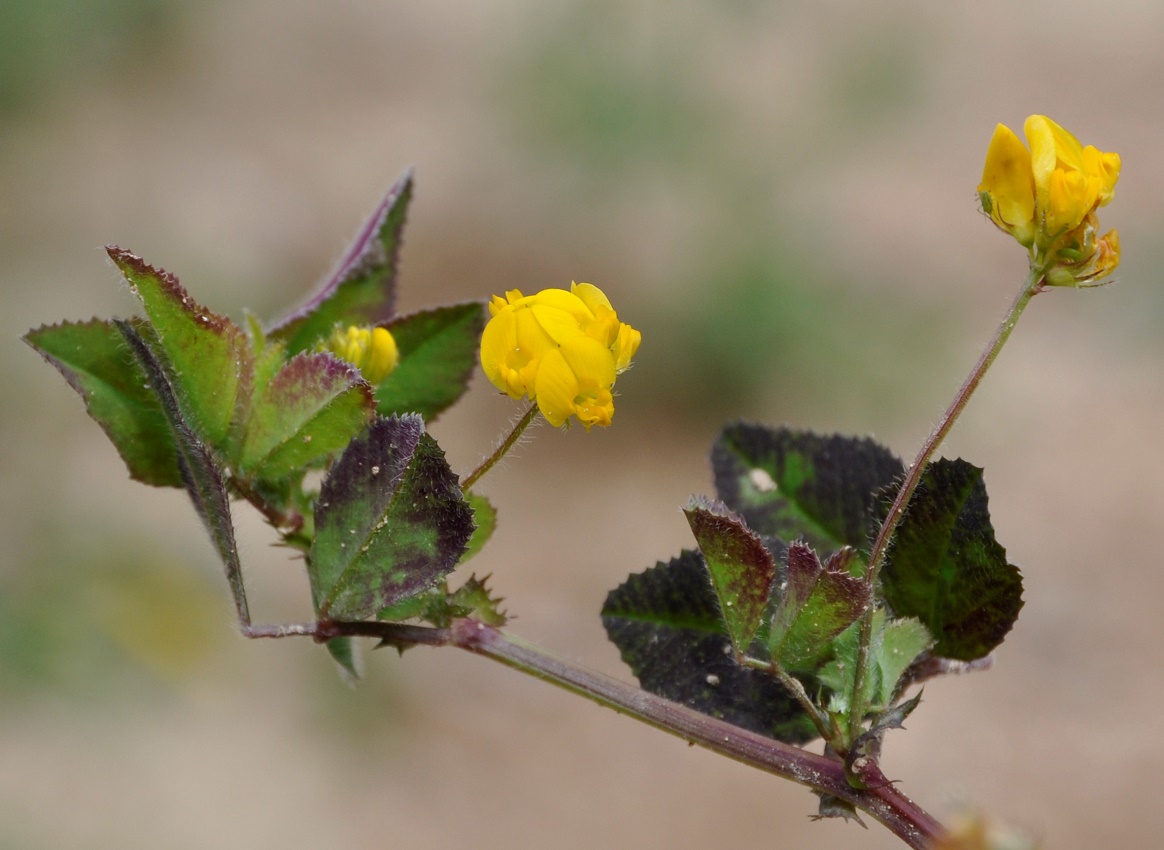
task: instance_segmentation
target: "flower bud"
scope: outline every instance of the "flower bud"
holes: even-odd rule
[[[357,368],[368,383],[378,385],[395,369],[398,362],[398,350],[394,339],[389,331],[380,327],[373,328],[351,326],[347,328],[337,327],[333,332],[324,349]]]

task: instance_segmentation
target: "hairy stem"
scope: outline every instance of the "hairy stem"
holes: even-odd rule
[[[487,458],[472,472],[461,481],[461,489],[466,492],[506,454],[520,438],[526,429],[533,421],[538,412],[536,404],[532,404],[508,435],[491,455]]]
[[[1033,264],[1026,280],[974,367],[961,386],[947,409],[920,449],[892,503],[872,546],[866,578],[871,586],[875,585],[891,542],[929,461],[954,424],[983,378],[1009,338],[1020,316],[1030,301],[1042,289],[1046,269],[1040,264]],[[856,670],[848,720],[850,741],[857,738],[867,707],[863,696],[868,670],[874,608],[870,606],[861,619]]]
[[[401,649],[416,645],[453,646],[492,659],[518,671],[550,683],[665,732],[742,763],[804,785],[819,793],[834,796],[869,814],[915,850],[927,850],[944,831],[940,823],[902,793],[873,766],[864,772],[865,788],[857,789],[848,782],[843,764],[835,758],[818,755],[719,720],[567,660],[501,630],[472,619],[455,620],[448,629],[373,621],[347,622],[338,621],[246,627],[243,635],[253,638],[278,638],[309,635],[319,643],[340,635],[380,638],[382,644]]]

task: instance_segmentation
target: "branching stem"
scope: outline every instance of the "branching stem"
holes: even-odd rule
[[[967,404],[972,395],[1009,338],[1020,316],[1033,297],[1043,288],[1046,269],[1041,263],[1032,263],[1031,270],[1021,289],[973,368],[955,395],[951,403],[919,451],[892,503],[872,546],[866,578],[871,586],[876,583],[890,544],[929,461]],[[856,670],[848,720],[850,740],[856,740],[867,708],[863,695],[868,672],[874,608],[870,606],[861,619]]]
[[[885,781],[867,781],[865,789],[854,788],[848,781],[841,761],[814,753],[735,726],[560,657],[512,635],[472,619],[455,620],[448,629],[370,621],[352,622],[328,622],[249,627],[243,634],[257,638],[308,636],[320,641],[343,635],[376,637],[385,644],[403,648],[414,645],[453,646],[499,662],[518,671],[550,683],[665,732],[755,768],[774,774],[847,802],[879,821],[911,848],[927,850],[944,831],[939,823],[877,772],[862,775]]]

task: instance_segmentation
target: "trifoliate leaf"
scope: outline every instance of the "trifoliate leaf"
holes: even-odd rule
[[[377,411],[384,416],[409,412],[418,413],[429,422],[458,400],[466,390],[476,364],[485,317],[483,304],[474,302],[426,310],[396,319],[386,325],[396,342],[399,353],[399,362],[395,370],[376,389]]]
[[[608,634],[644,689],[739,726],[789,743],[803,743],[818,736],[815,727],[796,701],[767,673],[737,665],[720,613],[719,606],[700,555],[686,550],[682,555],[631,577],[608,595],[601,615]]]
[[[719,498],[744,517],[750,527],[760,533],[790,540],[801,537],[818,551],[832,551],[846,545],[867,553],[872,529],[871,515],[874,493],[891,484],[903,473],[902,463],[886,449],[871,440],[836,436],[822,436],[809,432],[739,423],[726,427],[712,449],[712,462]]]
[[[373,416],[372,390],[356,369],[326,353],[297,355],[287,362],[263,387],[252,404],[240,452],[239,467],[243,474],[256,478],[277,479],[342,450]]]
[[[170,382],[177,403],[186,422],[200,441],[221,452],[225,449],[240,386],[249,382],[253,367],[253,355],[245,333],[229,319],[217,315],[198,304],[188,295],[173,275],[148,265],[139,257],[118,247],[109,247],[107,251],[141,301],[151,326],[151,334],[143,334],[149,341]]]
[[[133,479],[155,486],[183,487],[174,439],[155,392],[150,387],[144,372],[134,358],[118,328],[111,322],[94,319],[84,323],[65,323],[37,328],[23,338],[58,370],[83,399],[89,414],[103,429],[124,461]],[[140,332],[145,321],[136,318],[128,323]]]
[[[438,445],[425,431],[421,417],[413,415],[376,420],[351,442],[322,485],[315,512],[316,535],[308,563],[313,596],[320,618],[362,619],[439,583],[454,567],[464,551],[473,530],[472,513]]]
[[[787,550],[787,579],[782,597],[776,608],[769,634],[769,645],[772,658],[790,672],[810,671],[827,652],[833,639],[857,620],[871,601],[871,588],[867,582],[849,574],[848,563],[854,553],[851,549],[841,549],[823,566],[811,548],[801,542],[793,542]]]
[[[270,329],[269,337],[286,342],[288,353],[294,354],[308,349],[330,334],[336,324],[351,325],[376,325],[388,321],[393,315],[398,253],[407,209],[412,193],[412,174],[409,170],[399,178],[363,226],[334,271],[329,274],[320,288],[286,318]]]
[[[240,620],[244,624],[249,624],[250,620],[231,514],[228,494],[224,485],[222,471],[213,453],[201,441],[185,418],[158,352],[145,339],[130,322],[115,320],[115,324],[157,398],[169,428],[183,482],[224,566]]]
[[[723,504],[695,498],[684,511],[700,549],[718,601],[720,612],[736,653],[743,655],[751,644],[761,624],[776,573],[776,568],[771,555],[757,535],[747,527],[742,518],[728,510]]]
[[[935,638],[935,655],[966,661],[983,657],[1002,642],[1016,620],[1022,605],[1022,579],[1018,568],[1007,562],[1004,548],[996,542],[989,516],[987,495],[981,469],[961,460],[939,460],[928,465],[899,525],[881,574],[885,597],[898,615],[918,617]]]

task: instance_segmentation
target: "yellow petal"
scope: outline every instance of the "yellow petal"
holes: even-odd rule
[[[629,368],[641,342],[641,333],[627,324],[620,323],[617,339],[612,349],[612,353],[615,359],[616,372],[620,373]]]
[[[540,412],[554,427],[561,427],[574,412],[574,400],[578,392],[578,382],[574,374],[559,351],[555,350],[548,353],[543,359],[536,378],[536,399]]]
[[[579,335],[564,341],[560,348],[561,355],[575,376],[579,384],[589,386],[612,387],[616,376],[616,364],[611,350],[589,337]]]
[[[1014,133],[1006,125],[998,124],[989,146],[979,191],[989,203],[989,212],[996,225],[1009,232],[1024,245],[1032,244],[1034,231],[1035,191],[1031,154]]]
[[[600,307],[613,312],[613,307],[603,292],[597,287],[588,283],[571,283],[571,292],[579,298],[594,314],[598,315]]]

